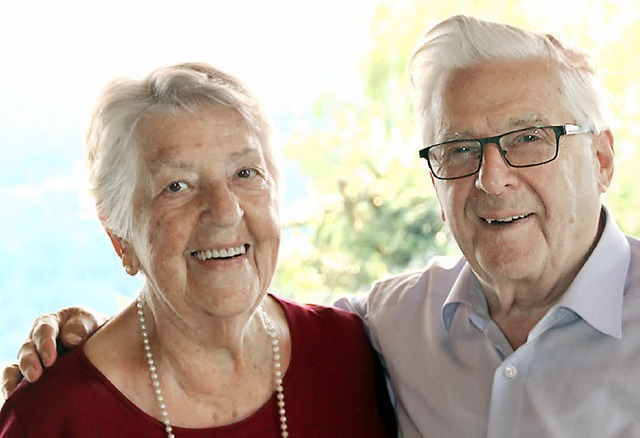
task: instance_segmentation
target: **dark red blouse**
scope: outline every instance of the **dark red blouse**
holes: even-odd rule
[[[284,299],[276,298],[285,310],[291,332],[292,350],[290,365],[284,379],[287,422],[291,438],[333,437],[365,437],[369,438],[395,436],[395,425],[382,373],[369,345],[358,316],[337,309],[313,305],[300,305]],[[90,363],[81,347],[61,357],[35,384],[21,384],[0,410],[0,437],[156,437],[161,438],[166,436],[163,425],[140,410],[126,398]],[[173,427],[176,438],[227,437],[279,437],[279,419],[274,395],[261,409],[245,420],[228,426],[200,429]]]

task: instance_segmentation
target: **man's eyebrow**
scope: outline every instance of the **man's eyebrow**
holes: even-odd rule
[[[539,114],[532,114],[521,117],[513,117],[508,119],[508,123],[505,132],[506,132],[512,129],[527,128],[529,127],[546,125],[549,123],[548,119]],[[472,133],[465,131],[461,132],[456,130],[455,132],[447,132],[442,135],[442,141],[463,140],[476,138]]]
[[[513,118],[509,118],[509,125],[515,127],[529,127],[537,125],[545,125],[549,123],[547,119],[539,114],[533,114],[528,116]]]

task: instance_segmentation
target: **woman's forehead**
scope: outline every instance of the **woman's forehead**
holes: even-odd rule
[[[178,113],[154,115],[146,117],[139,130],[139,140],[147,155],[163,158],[182,153],[185,149],[197,149],[206,147],[217,146],[235,149],[255,148],[261,151],[261,145],[255,133],[250,130],[242,116],[235,109],[218,106],[212,108],[204,109],[197,113],[182,111]]]

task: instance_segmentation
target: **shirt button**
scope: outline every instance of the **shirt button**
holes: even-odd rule
[[[517,373],[517,369],[516,367],[511,365],[507,365],[504,369],[504,374],[507,378],[511,379],[515,377]]]

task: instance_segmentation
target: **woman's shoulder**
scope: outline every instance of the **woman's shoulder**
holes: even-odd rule
[[[286,298],[274,297],[283,308],[288,323],[294,350],[301,348],[319,350],[325,347],[336,351],[340,350],[349,351],[349,354],[368,354],[369,343],[361,318],[355,314],[344,310],[318,304],[301,304]]]
[[[274,296],[272,297],[281,305],[285,312],[290,323],[292,319],[311,324],[316,324],[318,323],[334,325],[338,328],[345,328],[350,327],[354,329],[358,329],[362,327],[362,322],[358,315],[348,311],[334,307],[319,304],[309,303],[300,303],[290,299]]]
[[[60,388],[65,388],[76,383],[81,379],[86,377],[86,364],[83,350],[84,343],[72,350],[63,354],[59,353],[58,359],[51,367],[45,368],[43,373],[39,380],[33,383],[23,380],[12,394],[7,401],[8,404],[21,404],[25,400],[44,397]]]
[[[8,437],[17,432],[17,436],[78,436],[89,437],[112,436],[144,436],[144,431],[156,426],[156,421],[142,412],[115,387],[88,358],[85,351],[86,344],[82,344],[60,357],[52,367],[46,369],[42,376],[37,382],[31,383],[23,382],[7,400],[0,412],[0,436],[4,426],[8,427]]]
[[[78,389],[94,386],[98,379],[92,371],[83,351],[84,343],[73,350],[59,357],[55,364],[46,369],[38,381],[30,383],[25,380],[20,383],[14,392],[5,402],[2,408],[4,418],[10,410],[12,416],[19,418],[20,423],[33,427],[60,418],[62,412],[69,411],[72,405],[79,402]]]

